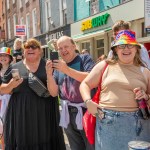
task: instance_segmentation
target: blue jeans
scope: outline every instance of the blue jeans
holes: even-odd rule
[[[70,117],[70,122],[67,128],[68,129],[64,129],[66,134],[67,135],[71,150],[94,150],[94,146],[89,144],[89,142],[88,142],[86,137],[85,134],[84,130],[81,130],[77,129],[77,126],[75,122],[77,113],[78,112],[77,108],[73,107],[75,108],[69,109],[68,108]],[[84,109],[83,107],[83,114],[86,110],[85,107]]]
[[[128,148],[128,142],[134,140],[140,140],[150,142],[150,119],[146,120],[143,120],[139,114],[139,112],[120,112],[108,110],[103,110],[105,114],[105,116],[101,121],[97,116],[96,123],[96,129],[95,134],[96,138],[95,145],[95,150],[127,150]]]

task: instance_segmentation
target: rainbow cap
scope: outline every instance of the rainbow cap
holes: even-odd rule
[[[136,41],[135,34],[135,32],[130,30],[122,30],[118,32],[115,38],[115,40],[114,44],[110,47],[113,48],[118,45],[129,44],[136,45],[140,47],[141,48],[140,44]]]
[[[13,54],[13,50],[11,48],[7,47],[2,47],[0,50],[0,54],[7,54],[12,57],[11,58],[12,60],[13,56],[12,58]]]

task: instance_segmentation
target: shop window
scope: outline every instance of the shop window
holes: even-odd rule
[[[146,32],[145,25],[144,21],[142,24],[142,37],[145,37],[150,36],[150,33]]]
[[[62,10],[63,24],[66,25],[67,23],[67,5],[66,0],[62,0]]]
[[[45,11],[46,17],[46,31],[49,31],[52,24],[51,15],[51,5],[50,1],[46,1],[45,4],[45,9],[46,13]]]
[[[16,34],[16,30],[17,18],[16,14],[14,14],[13,17],[14,29],[14,36]]]
[[[111,8],[120,4],[120,0],[114,0],[116,1],[108,0],[99,0],[99,7],[100,11],[103,11]]]
[[[104,55],[104,39],[100,39],[96,40],[96,47],[97,57],[100,57],[103,53]]]
[[[20,19],[20,25],[24,25],[24,18],[22,16]]]
[[[27,40],[30,36],[30,15],[28,14],[26,14],[26,23],[27,35]]]
[[[20,8],[24,7],[23,6],[23,0],[20,0]]]
[[[82,44],[82,49],[88,49],[86,50],[90,51],[90,42],[85,42],[83,43]],[[82,51],[82,50],[81,49],[81,51]]]
[[[84,0],[74,0],[74,21],[76,21],[86,18],[90,16],[90,1],[86,0],[88,1]]]
[[[5,1],[7,2],[7,9],[10,9],[10,1],[9,0]]]
[[[32,10],[32,14],[33,26],[33,36],[36,36],[37,34],[37,13],[36,8]]]
[[[8,18],[8,24],[7,22],[8,28],[8,39],[11,39],[11,28],[10,24],[11,26],[10,18]]]

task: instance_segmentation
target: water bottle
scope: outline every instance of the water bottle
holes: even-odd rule
[[[148,109],[145,99],[138,99],[137,102],[140,110],[142,114],[143,119],[147,120],[148,119],[150,115]]]

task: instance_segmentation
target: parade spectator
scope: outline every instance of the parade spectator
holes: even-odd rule
[[[18,62],[23,59],[23,44],[22,39],[18,38],[16,38],[14,42],[13,48],[14,48],[13,54],[14,60],[14,62]]]
[[[70,144],[71,150],[92,150],[92,148],[89,144],[86,138],[82,123],[82,117],[86,110],[86,109],[80,94],[79,89],[80,82],[88,75],[88,73],[92,68],[94,64],[94,63],[90,56],[88,55],[80,55],[75,52],[76,48],[75,42],[71,38],[67,36],[64,36],[57,40],[58,51],[62,59],[63,60],[56,60],[52,61],[48,61],[46,67],[47,72],[48,88],[52,96],[56,96],[59,94],[61,102],[62,108],[60,123],[60,126],[64,127],[64,129],[68,138]],[[54,68],[54,75],[52,74],[53,70]]]
[[[87,49],[83,49],[81,52],[81,54],[90,54],[88,50]]]
[[[118,21],[114,24],[112,28],[114,40],[115,38],[115,37],[118,32],[118,31],[122,30],[126,30],[130,29],[130,23],[128,22],[122,21],[124,20],[120,20]],[[143,46],[145,45],[140,44],[141,46],[140,55],[143,62],[144,63],[145,63],[147,68],[150,69],[150,61],[147,49]],[[108,58],[111,58],[113,54],[112,50],[111,49],[108,55]],[[113,44],[115,41],[112,42],[112,43]]]
[[[150,72],[144,65],[140,58],[140,44],[136,41],[135,36],[135,32],[128,30],[123,30],[118,32],[115,40],[115,44],[111,47],[113,50],[113,57],[109,60],[98,63],[89,74],[83,81],[80,86],[80,91],[83,99],[86,103],[89,112],[96,116],[96,135],[95,150],[112,150],[110,149],[119,150],[128,150],[128,142],[134,140],[141,140],[150,142],[150,119],[146,120],[143,119],[138,106],[137,99],[145,99],[150,105],[150,101],[148,101],[150,98]],[[100,81],[99,80],[102,72],[107,63],[108,65],[103,75],[101,86],[101,93],[99,99],[99,104],[94,103],[91,99],[90,90],[98,86]]]
[[[2,47],[0,50],[0,62],[1,66],[0,71],[0,78],[4,78],[3,77],[6,71],[10,65],[13,59],[12,54],[13,56],[13,52],[10,48],[6,47]],[[10,94],[1,94],[0,97],[0,104],[1,102],[0,109],[0,115],[3,121],[4,122],[6,111],[10,97]],[[2,150],[4,150],[4,140],[3,136],[1,140]]]
[[[37,76],[43,83],[46,87],[47,81],[47,77],[45,67],[46,63],[44,59],[41,58],[42,54],[41,44],[35,39],[29,39],[24,45],[24,59],[17,63],[12,65],[6,72],[3,80],[3,84],[1,86],[1,93],[12,93],[9,103],[6,115],[4,136],[5,142],[5,149],[8,150],[49,150],[66,150],[62,130],[59,126],[59,115],[58,98],[50,96],[46,98],[41,96],[41,97],[36,94],[29,86],[28,80],[28,76],[29,72],[33,72],[35,76]],[[18,69],[21,77],[18,81],[12,78],[11,72],[12,68]]]

